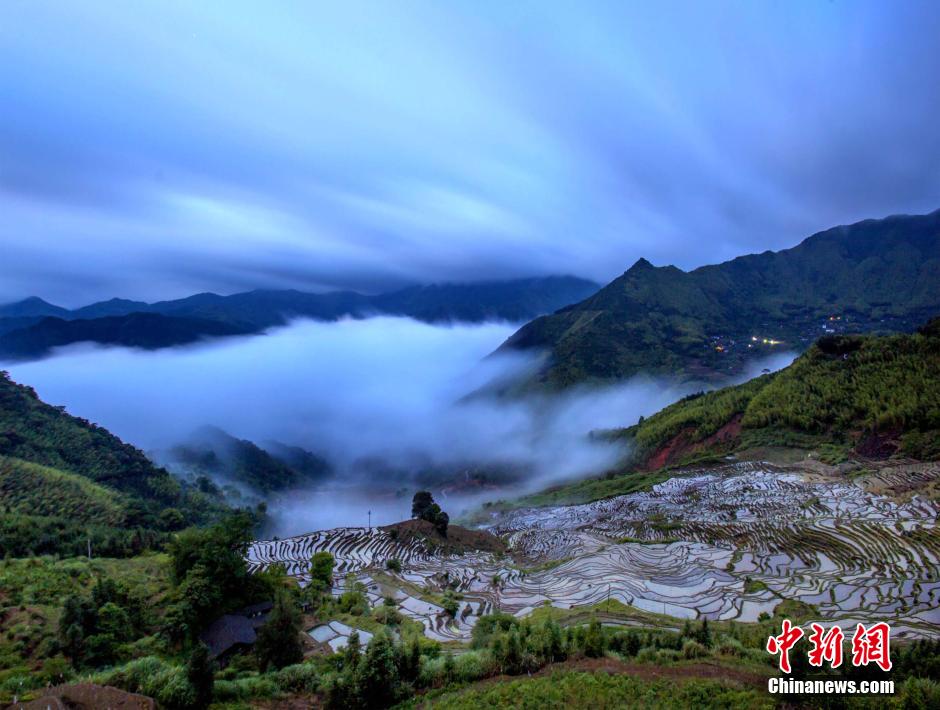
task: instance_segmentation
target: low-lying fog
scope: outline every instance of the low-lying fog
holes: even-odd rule
[[[321,454],[332,463],[337,474],[318,489],[283,497],[270,503],[272,534],[287,535],[335,525],[364,525],[371,509],[373,524],[385,524],[407,516],[414,482],[412,474],[429,467],[458,471],[517,472],[501,486],[442,486],[436,494],[452,516],[479,502],[540,488],[557,481],[601,473],[624,454],[617,446],[590,438],[589,431],[630,425],[696,388],[640,378],[619,386],[510,400],[493,395],[466,396],[490,384],[516,376],[534,363],[522,355],[488,357],[517,327],[509,324],[435,326],[404,318],[384,317],[331,323],[300,321],[262,335],[152,352],[83,346],[64,349],[46,360],[8,366],[14,380],[34,386],[42,399],[99,424],[144,450],[162,449],[184,440],[201,425],[212,424],[235,436],[257,442],[275,440]],[[783,354],[755,366],[751,374],[788,365],[793,354]]]

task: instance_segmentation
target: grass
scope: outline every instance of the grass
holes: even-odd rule
[[[477,510],[460,520],[467,524],[479,524],[484,522],[494,513],[529,507],[545,507],[586,503],[626,494],[649,490],[655,485],[675,476],[675,473],[664,469],[653,473],[639,472],[617,473],[601,479],[591,479],[557,486],[510,501],[502,500],[485,504]]]
[[[660,539],[648,540],[641,539],[630,536],[623,536],[616,540],[616,544],[626,544],[630,543],[635,544],[649,545],[664,544],[671,544],[680,541],[680,539],[675,537],[665,537]]]
[[[761,592],[768,589],[767,585],[762,581],[748,578],[745,583],[744,588],[744,592],[748,594]]]
[[[558,567],[565,563],[570,561],[575,558],[569,557],[547,561],[536,565],[524,567],[516,567],[523,575],[547,571]]]
[[[454,710],[488,708],[629,708],[645,709],[651,707],[668,708],[771,708],[775,704],[765,693],[754,690],[737,688],[729,684],[711,680],[691,679],[677,683],[673,680],[647,680],[624,674],[566,671],[540,677],[492,683],[482,683],[468,689],[444,694],[428,703],[428,707]]]
[[[625,622],[625,625],[638,626],[654,629],[676,629],[677,618],[645,611],[623,603],[613,597],[609,602],[605,600],[596,604],[576,606],[564,609],[545,604],[536,608],[528,617],[535,626],[550,618],[563,627],[587,624],[595,614],[605,620],[616,620]]]

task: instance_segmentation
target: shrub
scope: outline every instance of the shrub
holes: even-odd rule
[[[690,660],[700,658],[707,656],[708,652],[704,645],[703,645],[697,641],[689,639],[684,642],[682,649],[682,658]]]
[[[902,707],[906,710],[925,710],[940,707],[940,685],[937,681],[921,678],[910,678],[901,685],[899,698]]]
[[[678,651],[671,649],[659,649],[656,653],[656,662],[667,664],[675,662],[680,659],[680,654]]]
[[[716,650],[721,655],[737,657],[743,657],[746,655],[746,651],[741,642],[734,638],[728,637],[723,637],[719,643]]]

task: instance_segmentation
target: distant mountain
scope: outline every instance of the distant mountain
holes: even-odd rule
[[[344,317],[362,318],[381,314],[406,316],[427,322],[481,322],[487,320],[525,321],[583,298],[597,290],[598,284],[574,277],[552,277],[414,287],[372,297],[349,291],[316,294],[290,290],[270,291],[260,290],[226,296],[208,293],[153,304],[116,298],[69,311],[34,298],[0,307],[0,358],[19,359],[40,357],[53,347],[84,341],[132,346],[151,349],[176,345],[207,337],[260,332],[267,328],[287,323],[292,317],[331,321]]]
[[[150,310],[149,304],[144,302],[118,298],[114,298],[109,300],[100,302],[70,311],[59,317],[70,319],[88,319],[126,315],[137,312],[146,312]]]
[[[185,344],[206,337],[245,334],[253,331],[249,328],[206,319],[163,316],[156,313],[132,313],[124,316],[112,316],[87,320],[64,320],[60,318],[48,317],[24,328],[0,335],[0,357],[7,359],[31,359],[45,356],[52,348],[79,342],[93,342],[103,344],[150,349]]]
[[[743,384],[684,398],[616,435],[629,443],[637,466],[650,469],[683,464],[743,449],[792,448],[817,451],[818,456],[835,464],[851,454],[880,459],[897,454],[928,461],[940,458],[940,317],[911,335],[869,336],[825,335],[788,367],[776,373],[764,375]]]
[[[372,311],[368,297],[352,292],[334,292],[322,294],[306,293],[294,290],[274,291],[258,290],[229,296],[204,293],[178,300],[158,302],[149,306],[149,311],[179,317],[192,317],[232,324],[258,331],[271,326],[282,325],[292,318],[303,317],[319,320],[335,320],[344,316],[360,317]]]
[[[0,318],[21,318],[55,316],[63,317],[69,314],[68,310],[49,303],[38,297],[30,297],[21,301],[4,305],[0,305]]]
[[[641,258],[624,274],[587,299],[526,324],[502,346],[506,349],[540,350],[549,354],[537,380],[559,388],[584,381],[610,381],[639,373],[684,374],[695,379],[740,372],[748,361],[780,349],[802,350],[824,332],[908,330],[940,311],[940,210],[925,216],[897,216],[839,227],[813,235],[792,249],[740,257],[731,261],[686,272],[672,266],[656,267]]]
[[[369,302],[380,312],[407,316],[427,322],[453,321],[478,322],[489,320],[525,321],[545,313],[551,313],[596,292],[599,287],[596,283],[569,276],[552,276],[500,282],[495,281],[461,284],[445,284],[413,287],[374,297]]]
[[[33,389],[13,382],[5,372],[0,372],[0,554],[82,554],[90,539],[97,554],[126,555],[164,539],[169,531],[212,518],[223,510],[221,503],[183,488],[166,470],[154,466],[142,452],[123,442],[105,429],[41,401]]]
[[[329,462],[304,449],[273,442],[262,448],[250,441],[236,438],[216,427],[207,426],[199,429],[186,441],[167,450],[152,454],[155,459],[178,475],[193,477],[206,476],[218,484],[232,484],[245,486],[260,494],[265,494],[297,488],[317,482],[332,472]]]
[[[300,447],[291,446],[275,441],[265,441],[261,446],[268,454],[295,472],[302,483],[311,483],[322,479],[333,473],[332,467],[328,461],[320,456]]]

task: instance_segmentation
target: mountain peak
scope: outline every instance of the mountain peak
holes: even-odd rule
[[[32,296],[19,301],[3,305],[0,305],[0,317],[32,317],[52,315],[60,315],[68,312],[65,309],[50,303],[37,296]]]
[[[656,267],[644,257],[641,257],[630,267],[626,273],[655,269]]]
[[[526,324],[506,342],[511,349],[536,349],[549,354],[537,378],[553,386],[613,380],[646,373],[718,378],[742,370],[751,359],[771,354],[762,344],[786,342],[789,349],[801,349],[819,334],[821,327],[830,331],[908,330],[940,310],[934,265],[940,257],[938,217],[929,215],[872,220],[820,232],[789,249],[746,256],[686,272],[674,266],[655,266],[642,258],[591,298]],[[759,330],[763,342],[757,348],[751,339]]]

